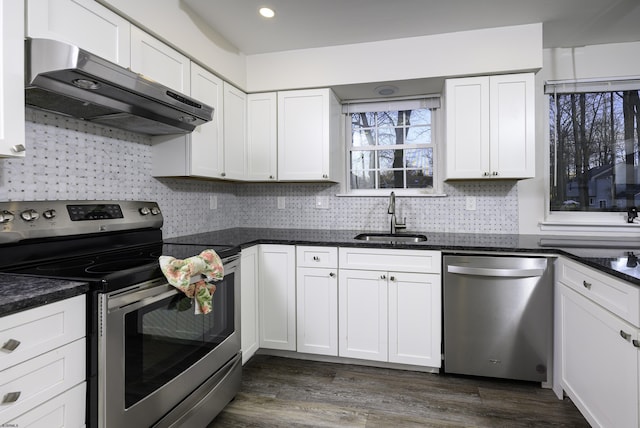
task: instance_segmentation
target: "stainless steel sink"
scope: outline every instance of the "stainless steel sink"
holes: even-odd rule
[[[354,239],[363,241],[384,242],[404,242],[413,243],[422,242],[427,240],[427,236],[420,234],[396,233],[397,234],[385,233],[364,233],[357,235]]]

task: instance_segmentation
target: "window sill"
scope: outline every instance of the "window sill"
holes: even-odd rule
[[[586,234],[595,235],[607,235],[640,236],[640,223],[615,223],[601,222],[595,221],[547,221],[538,223],[541,231],[547,233],[575,235],[582,235]]]
[[[445,197],[449,195],[442,193],[427,193],[411,191],[409,192],[399,190],[388,190],[384,191],[372,190],[370,191],[366,191],[343,193],[339,193],[334,196],[341,197],[377,197],[388,198],[391,192],[392,191],[394,192],[396,197],[405,197],[420,198],[424,197],[428,198]]]

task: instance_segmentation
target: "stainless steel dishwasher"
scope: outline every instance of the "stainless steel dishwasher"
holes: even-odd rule
[[[552,265],[546,257],[510,257],[471,255],[448,255],[443,257],[444,269],[443,291],[444,371],[450,373],[543,382],[548,381],[547,372],[550,367],[552,351],[552,317],[553,311],[552,298]]]

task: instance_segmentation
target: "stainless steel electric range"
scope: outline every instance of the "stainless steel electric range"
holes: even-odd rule
[[[91,284],[87,297],[87,427],[127,427],[206,426],[235,395],[240,387],[241,366],[240,349],[239,248],[224,245],[210,246],[164,244],[162,238],[163,217],[157,203],[140,201],[37,201],[0,203],[0,271],[17,274],[82,281]],[[161,254],[184,258],[198,254],[206,248],[215,249],[222,259],[225,272],[224,279],[217,283],[212,312],[206,315],[194,313],[191,300],[169,284],[159,268],[158,258]]]

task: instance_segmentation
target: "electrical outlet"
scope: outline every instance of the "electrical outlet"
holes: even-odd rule
[[[476,209],[476,197],[471,196],[467,196],[465,202],[466,202],[466,206],[465,209],[469,211],[475,211]]]
[[[277,209],[285,209],[286,204],[285,201],[285,197],[283,196],[278,196],[277,199]]]
[[[210,195],[210,210],[216,210],[218,205],[217,200],[217,196],[213,195]]]

